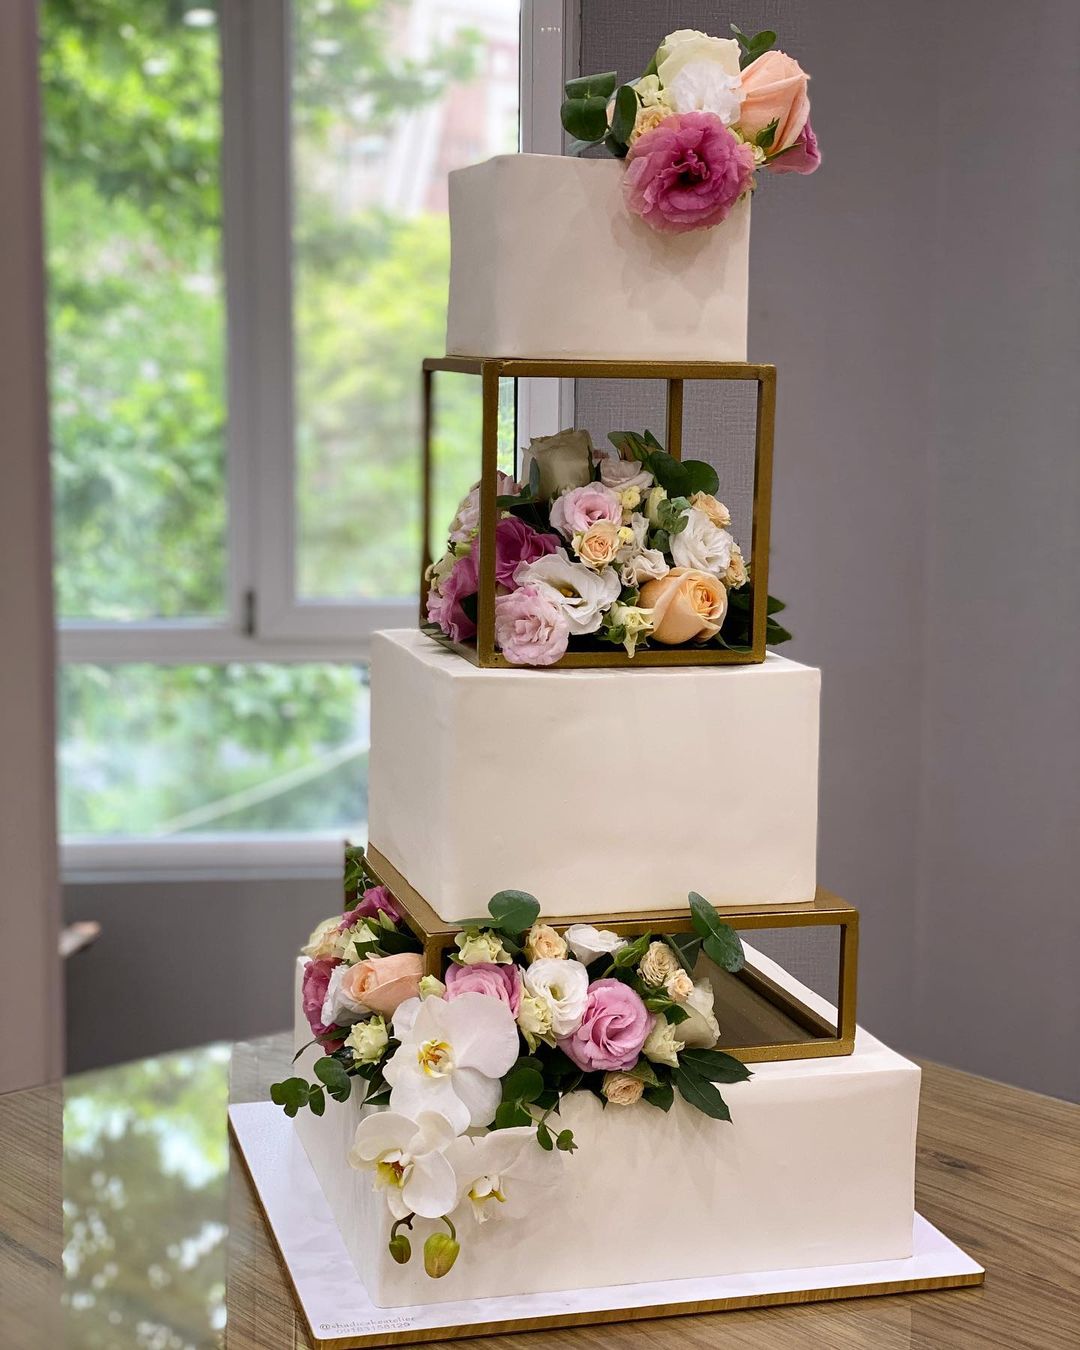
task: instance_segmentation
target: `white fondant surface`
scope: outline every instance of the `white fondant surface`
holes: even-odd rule
[[[342,1105],[329,1100],[322,1119],[302,1112],[295,1124],[346,1246],[374,1305],[384,1307],[815,1266],[902,1260],[911,1256],[919,1069],[860,1028],[853,1056],[757,1064],[750,1082],[724,1087],[733,1123],[713,1122],[678,1099],[668,1114],[647,1106],[604,1109],[591,1094],[573,1094],[564,1105],[559,1124],[573,1129],[578,1146],[532,1216],[520,1221],[494,1219],[481,1226],[461,1214],[462,1253],[448,1276],[432,1282],[417,1259],[397,1267],[386,1253],[390,1219],[369,1175],[350,1170],[345,1155],[361,1113],[354,1099]],[[821,1013],[832,1014],[829,1005],[760,953],[750,953],[754,965]],[[417,1220],[413,1232],[414,1253],[437,1225]],[[297,1045],[310,1039],[297,996]],[[309,1071],[314,1051],[307,1051],[300,1064]]]
[[[808,901],[815,895],[820,672],[771,653],[762,665],[636,670],[482,670],[413,629],[375,634],[372,649],[372,733],[369,780],[369,839],[446,921],[460,921],[483,912],[492,894],[513,887],[534,893],[547,917],[686,908],[690,889],[719,905],[781,905]]]
[[[622,194],[623,164],[615,160],[526,154],[501,156],[449,173],[449,202],[452,246],[447,339],[448,354],[592,359],[745,361],[746,357],[750,202],[744,198],[720,226],[679,235],[660,234],[627,211]]]

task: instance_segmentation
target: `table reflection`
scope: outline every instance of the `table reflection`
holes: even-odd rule
[[[65,1084],[63,1196],[65,1344],[75,1350],[118,1350],[139,1346],[150,1350],[202,1350],[224,1344],[228,1149],[226,1125],[230,1047],[216,1045],[71,1077]]]

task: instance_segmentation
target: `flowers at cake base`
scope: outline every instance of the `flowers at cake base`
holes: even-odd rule
[[[738,200],[751,188],[755,166],[754,151],[714,115],[698,111],[672,115],[638,138],[629,151],[623,186],[628,209],[658,231],[676,233],[711,227],[725,220]]]
[[[535,1127],[510,1127],[481,1136],[458,1137],[447,1149],[447,1158],[455,1172],[458,1190],[458,1203],[467,1206],[475,1220],[482,1224],[491,1219],[513,1219],[527,1216],[542,1199],[544,1190],[554,1184],[559,1170],[558,1159],[539,1145]]]
[[[347,1161],[356,1170],[370,1169],[375,1173],[375,1187],[384,1192],[389,1209],[396,1219],[403,1219],[412,1214],[438,1219],[454,1208],[457,1201],[457,1184],[454,1168],[444,1153],[457,1136],[456,1128],[445,1117],[434,1111],[422,1111],[414,1118],[391,1110],[370,1115],[358,1124]]]
[[[639,994],[618,979],[600,979],[590,984],[580,1024],[575,1031],[558,1039],[559,1047],[583,1072],[623,1070],[633,1067],[637,1061],[653,1020]]]
[[[415,1118],[423,1111],[436,1111],[448,1119],[458,1132],[491,1124],[500,1100],[500,1080],[517,1059],[519,1039],[515,1020],[507,1004],[484,994],[468,992],[451,1001],[429,997],[408,1008],[406,1026],[395,1018],[394,1029],[401,1044],[385,1065],[384,1076],[390,1087],[390,1110]]]

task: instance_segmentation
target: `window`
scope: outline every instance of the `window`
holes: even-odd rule
[[[562,78],[562,3],[508,0],[326,0],[43,0],[41,19],[57,604],[61,623],[60,802],[67,863],[79,871],[124,857],[107,842],[171,841],[205,849],[206,840],[359,832],[366,808],[367,640],[377,627],[414,623],[418,536],[419,358],[442,349],[448,257],[446,172],[518,144],[558,149],[558,86]],[[464,388],[439,412],[446,453],[468,475],[478,439],[479,402]],[[542,88],[545,122],[531,112]]]

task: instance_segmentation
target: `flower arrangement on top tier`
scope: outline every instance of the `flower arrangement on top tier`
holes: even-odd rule
[[[680,30],[667,35],[641,78],[618,86],[615,71],[569,81],[561,111],[563,127],[575,139],[578,152],[598,144],[627,162],[624,190],[628,208],[656,230],[677,233],[710,227],[724,221],[737,201],[754,188],[756,170],[806,175],[818,169],[822,158],[809,119],[808,76],[791,56],[773,49],[777,34],[767,30],[750,38],[732,24],[733,38],[716,38],[696,30]]]
[[[528,1214],[531,1201],[576,1147],[572,1132],[555,1119],[567,1093],[589,1090],[612,1108],[671,1109],[677,1092],[689,1105],[720,1122],[731,1118],[717,1084],[745,1081],[751,1073],[739,1060],[715,1048],[720,1035],[709,979],[694,977],[700,953],[732,973],[743,966],[741,939],[698,894],[689,895],[693,932],[655,937],[646,931],[628,939],[590,925],[574,924],[561,933],[541,921],[538,901],[521,891],[502,891],[489,902],[489,914],[459,931],[441,978],[424,974],[420,948],[389,891],[366,875],[360,851],[351,850],[346,863],[360,879],[356,905],[319,925],[307,944],[301,999],[315,1041],[326,1053],[314,1063],[315,1084],[297,1076],[273,1085],[270,1097],[292,1117],[304,1106],[322,1116],[328,1096],[343,1103],[358,1079],[365,1086],[364,1105],[390,1108],[362,1116],[348,1158],[353,1168],[370,1173],[394,1217],[388,1251],[399,1264],[411,1259],[410,1231],[416,1218],[444,1222],[424,1242],[424,1267],[433,1278],[447,1273],[457,1256],[459,1224]]]
[[[653,642],[669,647],[711,643],[734,650],[749,650],[751,619],[748,563],[729,530],[730,512],[715,496],[719,483],[715,469],[703,461],[673,459],[649,431],[611,433],[609,438],[618,453],[596,450],[587,431],[567,429],[553,436],[534,438],[523,454],[524,486],[500,472],[497,497],[495,637],[504,657],[513,664],[541,666],[556,664],[569,649],[608,643],[623,646],[629,656]],[[472,638],[477,630],[479,490],[477,483],[458,506],[444,556],[429,569],[426,608],[430,632],[461,643]],[[773,616],[785,606],[770,598],[766,640],[773,646],[791,637]]]

